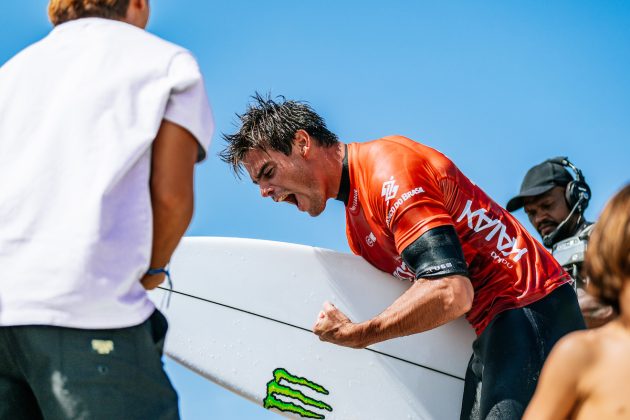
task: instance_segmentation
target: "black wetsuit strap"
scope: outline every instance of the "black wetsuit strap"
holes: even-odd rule
[[[348,165],[348,149],[347,145],[344,145],[344,157],[342,163],[342,170],[339,191],[336,199],[343,202],[346,206],[348,203],[350,185]]]

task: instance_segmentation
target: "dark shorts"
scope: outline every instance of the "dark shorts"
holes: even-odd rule
[[[508,310],[497,315],[479,337],[473,342],[473,353],[467,369],[461,415],[461,419],[520,419],[533,394],[544,362],[556,342],[563,336],[572,331],[586,328],[579,308],[575,291],[569,284],[565,284],[544,298],[523,308]]]
[[[157,309],[147,321],[137,326],[119,329],[91,330],[46,326],[28,326],[0,327],[0,420],[40,419],[178,419],[178,397],[163,369],[161,358],[164,339],[168,327],[166,320]]]

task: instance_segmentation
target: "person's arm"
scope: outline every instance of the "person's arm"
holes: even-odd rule
[[[590,363],[590,345],[586,339],[587,332],[576,332],[568,335],[561,339],[555,346],[546,361],[542,370],[535,393],[523,416],[523,420],[547,420],[568,418],[578,402],[579,392],[579,379],[585,371]]]
[[[176,124],[163,120],[153,145],[150,186],[153,214],[153,241],[150,268],[163,268],[170,260],[171,256],[188,226],[192,217],[194,205],[193,180],[194,167],[198,154],[198,144],[190,132]],[[164,281],[164,274],[144,275],[141,281],[145,289],[153,289]]]
[[[420,279],[383,312],[374,318],[365,322],[356,324],[351,322],[342,312],[329,302],[325,302],[314,329],[315,334],[319,336],[321,340],[344,346],[355,348],[363,348],[375,343],[394,338],[422,332],[438,327],[461,316],[470,310],[474,293],[470,280],[466,277],[457,275],[432,280]]]
[[[329,302],[325,302],[314,327],[314,332],[324,341],[355,348],[362,348],[377,342],[430,330],[457,318],[469,311],[473,302],[474,290],[467,276],[467,268],[457,235],[452,226],[441,226],[428,231],[406,248],[402,254],[404,261],[416,274],[417,279],[413,285],[384,311],[373,319],[357,324],[351,322],[342,312]]]

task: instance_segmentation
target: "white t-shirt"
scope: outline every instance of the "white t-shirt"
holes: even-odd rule
[[[199,142],[201,159],[208,149],[213,130],[213,121],[202,77],[195,59],[186,50],[126,23],[101,18],[84,18],[59,25],[45,38],[22,51],[0,68],[0,326],[21,325],[48,325],[95,329],[128,327],[145,321],[154,309],[139,281],[148,268],[152,244],[152,213],[149,184],[152,143],[164,118],[189,130]]]

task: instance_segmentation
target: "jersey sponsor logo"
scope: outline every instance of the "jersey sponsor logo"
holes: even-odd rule
[[[512,264],[505,258],[500,256],[494,251],[491,252],[491,257],[492,257],[495,263],[499,264],[504,265],[508,268],[513,268],[513,264]]]
[[[321,419],[325,419],[325,415],[318,410],[325,410],[330,412],[334,411],[332,407],[324,402],[308,396],[301,390],[296,388],[312,390],[319,394],[328,395],[329,391],[322,386],[305,378],[292,375],[286,369],[278,368],[273,371],[273,379],[267,383],[267,392],[266,396],[263,400],[263,407],[267,409],[274,408],[283,412],[294,414],[307,418]],[[298,385],[294,389],[290,385]],[[284,398],[278,398],[279,395]],[[319,409],[315,412],[313,409]]]
[[[392,275],[401,280],[407,281],[411,281],[415,280],[415,273],[410,270],[402,260],[401,260],[399,265],[392,274]]]
[[[396,200],[390,208],[387,215],[386,220],[386,224],[388,225],[395,214],[397,210],[401,205],[412,197],[425,191],[422,187],[417,187],[413,189],[402,194],[401,197]]]
[[[373,232],[369,232],[371,233],[365,237],[366,243],[369,245],[367,246],[373,247],[377,240]]]
[[[427,267],[429,268],[424,269],[422,274],[426,275],[430,275],[444,270],[453,268],[453,264],[451,262],[447,262],[447,263],[438,264],[433,266]]]
[[[392,176],[391,175],[390,180],[384,182],[382,186],[382,189],[381,196],[385,197],[385,200],[388,201],[395,197],[398,191],[399,187],[396,183],[394,177]]]
[[[517,248],[517,237],[512,237],[508,235],[506,225],[502,223],[499,219],[492,219],[486,216],[486,210],[482,208],[472,211],[472,200],[468,200],[466,204],[465,208],[457,220],[458,223],[467,217],[468,227],[476,232],[480,232],[486,230],[490,230],[484,239],[489,242],[496,240],[496,248],[503,256],[508,258],[514,262],[518,262],[524,254],[528,251],[527,248]],[[495,253],[499,258],[499,255]]]
[[[358,206],[358,191],[359,190],[355,189],[353,191],[353,197],[351,205],[349,208],[349,209],[351,212],[355,212],[357,210]]]

